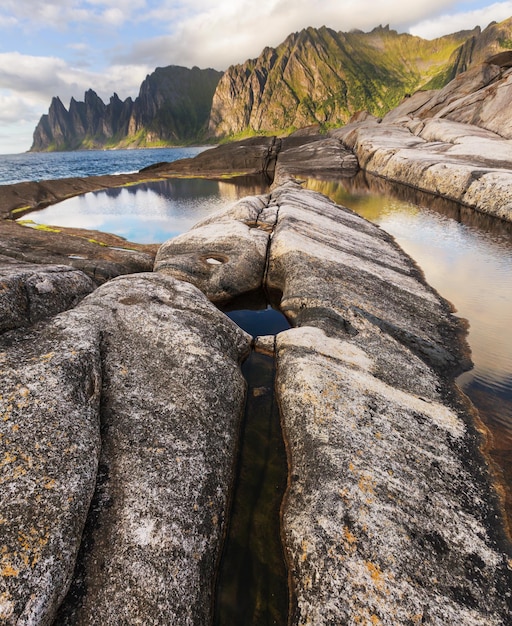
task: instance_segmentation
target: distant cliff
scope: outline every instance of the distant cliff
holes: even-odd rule
[[[367,33],[361,31],[337,32],[328,28],[308,28],[290,35],[276,48],[266,47],[259,57],[231,67],[223,74],[214,70],[189,69],[173,66],[158,68],[142,83],[139,95],[134,101],[129,98],[123,102],[114,94],[106,106],[92,89],[86,93],[84,102],[71,101],[68,112],[59,98],[53,98],[48,115],[43,115],[34,133],[33,151],[142,146],[175,145],[205,140],[231,139],[258,134],[284,134],[313,124],[325,129],[344,125],[356,111],[365,110],[380,118],[418,89],[440,89],[456,76],[493,55],[512,48],[512,18],[498,24],[492,23],[484,30],[462,31],[430,41],[381,26]]]
[[[443,84],[451,78],[449,68],[453,65],[458,49],[471,37],[479,34],[479,29],[461,32],[430,41],[391,30],[387,27],[379,27],[368,33],[357,31],[348,33],[338,32],[325,27],[318,29],[310,28],[291,35],[277,48],[266,48],[258,58],[229,68],[222,78],[214,96],[209,126],[210,133],[216,137],[255,132],[277,132],[287,128],[291,130],[313,124],[336,126],[345,123],[354,112],[363,109],[380,116],[397,105],[405,95],[413,92],[439,75],[447,74],[442,80]]]
[[[211,69],[202,70],[196,67],[191,69],[175,66],[157,68],[141,85],[139,95],[134,101],[129,98],[122,102],[115,93],[106,105],[92,89],[86,91],[83,103],[72,98],[68,111],[58,97],[53,98],[48,113],[42,116],[34,132],[32,151],[52,151],[135,146],[140,147],[167,144],[178,145],[198,140],[205,133],[211,108],[212,97],[222,73]]]

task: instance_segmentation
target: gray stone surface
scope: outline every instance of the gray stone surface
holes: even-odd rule
[[[506,536],[470,406],[453,385],[454,376],[469,365],[464,324],[426,283],[417,267],[386,232],[291,180],[263,196],[248,198],[202,222],[188,233],[164,245],[153,272],[115,278],[88,295],[77,307],[31,328],[5,332],[0,339],[1,407],[0,617],[8,626],[53,623],[71,625],[150,624],[211,624],[212,596],[233,475],[245,388],[239,365],[247,353],[252,339],[218,310],[193,283],[219,302],[259,286],[282,294],[280,307],[296,328],[276,335],[276,388],[289,464],[288,488],[282,510],[282,532],[292,588],[292,624],[380,624],[392,626],[420,623],[498,626],[511,622],[512,550]],[[370,124],[398,153],[405,139],[412,151],[426,142],[404,126],[394,129],[366,120],[346,132],[357,142],[361,125]],[[468,151],[457,126],[443,122],[442,130],[459,152]],[[257,351],[273,352],[274,338],[255,340]],[[410,121],[418,132],[438,133],[440,128]]]
[[[214,302],[222,302],[262,287],[265,270],[268,244],[270,240],[268,229],[275,220],[275,209],[267,208],[269,198],[265,196],[241,201],[232,208],[217,213],[197,225],[189,231],[163,244],[156,255],[154,270],[194,284]]]
[[[352,123],[328,133],[338,139],[357,156],[361,168],[378,176],[457,201],[485,213],[507,220],[512,222],[512,117],[510,111],[512,92],[512,69],[492,64],[484,64],[459,75],[442,90],[416,93],[380,120],[359,118]]]
[[[100,330],[85,319],[78,325],[69,322],[69,312],[44,327],[6,333],[0,339],[0,468],[0,624],[23,626],[49,624],[65,593],[71,577],[90,501],[94,491],[100,446],[99,417],[101,386]]]
[[[378,123],[374,121],[356,123],[332,132],[358,155],[361,168],[383,178],[451,199],[493,216],[512,221],[512,142],[480,127],[435,118],[427,120],[400,118],[391,122]]]
[[[0,332],[32,324],[42,319],[53,316],[62,311],[71,308],[95,288],[93,281],[82,272],[67,266],[30,264],[17,262],[13,259],[0,256]]]
[[[282,138],[275,170],[274,184],[279,184],[291,176],[330,177],[351,176],[355,174],[359,168],[357,160],[353,154],[344,147],[338,139],[319,135],[306,137],[302,135]]]
[[[289,460],[290,481],[283,510],[283,533],[297,605],[292,624],[411,624],[416,623],[505,624],[510,618],[511,553],[498,527],[493,527],[492,493],[470,412],[453,387],[452,377],[465,361],[463,326],[450,314],[448,306],[427,286],[412,262],[384,232],[315,193],[302,191],[291,183],[273,191],[272,199],[278,207],[278,221],[270,249],[268,285],[283,290],[281,307],[297,327],[276,336],[277,390]]]
[[[65,232],[54,232],[22,226],[9,220],[0,220],[0,255],[23,262],[42,265],[46,264],[67,265],[85,273],[98,285],[119,275],[152,270],[154,258],[150,245],[148,252],[128,248],[130,244],[118,237],[105,235],[105,242],[96,240],[103,235],[91,231],[79,231],[81,236],[75,236]],[[128,249],[120,249],[125,244]]]
[[[0,613],[5,624],[49,624],[70,583],[83,527],[95,485],[98,461],[101,469],[83,543],[88,549],[81,555],[70,595],[61,608],[57,623],[90,624],[144,623],[209,624],[215,567],[218,559],[245,390],[238,364],[248,351],[250,338],[211,304],[195,287],[160,274],[143,274],[115,279],[88,296],[79,306],[30,331],[14,331],[3,334],[0,350],[2,377],[0,437],[2,465],[0,539],[1,550]]]

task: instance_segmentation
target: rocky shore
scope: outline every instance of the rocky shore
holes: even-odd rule
[[[111,624],[125,622],[210,624],[215,575],[226,520],[245,390],[239,366],[252,340],[210,302],[226,302],[243,292],[262,287],[283,293],[280,306],[294,327],[275,337],[276,391],[288,454],[289,484],[282,512],[282,529],[290,576],[290,623],[417,623],[504,624],[510,617],[511,551],[499,513],[498,499],[480,449],[482,442],[470,408],[453,386],[453,377],[468,365],[463,327],[390,237],[355,214],[290,180],[265,195],[247,198],[159,248],[153,272],[126,275],[106,282],[70,310],[41,321],[14,316],[1,339],[2,378],[2,539],[0,611],[5,624]],[[33,293],[59,293],[46,266],[35,276],[27,267],[19,283],[34,284]],[[80,300],[92,287],[85,274],[70,291]],[[79,270],[60,270],[68,281]]]
[[[204,152],[193,160],[155,166],[136,175],[10,185],[0,197],[0,369],[3,383],[0,392],[0,621],[8,625],[87,624],[211,624],[216,575],[227,523],[246,389],[240,366],[253,346],[275,355],[276,395],[287,453],[288,485],[281,512],[282,535],[289,576],[289,624],[448,624],[498,626],[512,622],[512,551],[492,473],[482,452],[486,436],[471,405],[454,384],[454,377],[470,366],[464,325],[425,280],[415,264],[384,231],[317,193],[303,189],[293,176],[350,175],[360,168],[452,198],[488,213],[511,221],[509,139],[439,114],[430,95],[415,96],[403,108],[381,121],[366,117],[325,137],[314,133],[288,138],[257,138]],[[82,233],[34,231],[8,220],[24,211],[84,191],[166,176],[221,175],[260,173],[275,181],[266,194],[245,198],[154,250],[105,237],[104,245]],[[293,327],[272,337],[250,337],[216,307],[258,289],[280,294],[279,306]],[[505,93],[511,73],[502,60],[484,89],[501,81],[495,93]],[[423,116],[416,109],[419,98],[431,113]]]

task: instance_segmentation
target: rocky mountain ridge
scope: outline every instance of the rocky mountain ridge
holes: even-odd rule
[[[72,99],[68,111],[58,98],[53,98],[48,115],[43,115],[34,133],[33,151],[175,145],[206,140],[233,139],[258,134],[286,135],[295,130],[313,125],[326,129],[345,124],[356,111],[365,110],[376,116],[382,116],[399,104],[404,98],[420,89],[441,89],[456,76],[494,55],[512,49],[512,17],[498,24],[492,23],[482,31],[478,26],[471,31],[462,31],[429,41],[380,26],[367,33],[361,31],[337,32],[326,27],[305,29],[290,35],[276,48],[266,47],[259,57],[231,67],[223,73],[212,70],[189,69],[175,66],[157,69],[142,83],[139,95],[134,101],[130,98],[122,102],[115,93],[106,106],[92,89],[86,92],[84,103]]]
[[[68,111],[58,97],[53,98],[48,114],[43,115],[35,130],[31,151],[43,151],[154,146],[162,144],[184,144],[197,139],[206,131],[213,94],[222,73],[212,69],[187,68],[175,66],[157,69],[143,81],[138,97],[134,100],[130,97],[123,101],[114,93],[107,105],[91,88],[86,92],[83,103],[72,98]]]

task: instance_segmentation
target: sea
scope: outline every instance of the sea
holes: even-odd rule
[[[211,146],[190,147],[140,149],[120,150],[101,150],[41,153],[25,153],[9,155],[0,155],[0,185],[29,181],[36,181],[74,177],[83,177],[97,175],[132,173],[137,172],[143,168],[158,162],[171,162],[179,159],[193,157]]]

